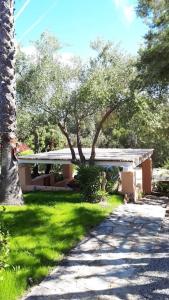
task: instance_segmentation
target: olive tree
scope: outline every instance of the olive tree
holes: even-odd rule
[[[92,47],[96,54],[94,59],[91,59],[89,63],[84,64],[77,58],[73,60],[70,65],[65,65],[60,62],[58,58],[58,42],[50,37],[43,34],[41,38],[36,44],[36,61],[18,81],[18,96],[20,103],[26,104],[27,108],[36,113],[44,113],[49,122],[56,124],[66,139],[72,155],[72,162],[79,164],[86,164],[86,159],[83,152],[83,148],[87,145],[91,148],[90,164],[94,164],[95,156],[95,149],[104,124],[112,113],[120,110],[124,103],[132,101],[130,86],[131,81],[135,75],[135,71],[132,64],[132,60],[121,53],[119,49],[106,42],[98,41],[92,43]],[[75,147],[78,147],[79,158],[76,157]]]

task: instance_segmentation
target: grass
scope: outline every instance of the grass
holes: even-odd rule
[[[53,267],[62,259],[64,255],[84,237],[89,230],[103,220],[103,218],[122,202],[120,196],[114,195],[109,197],[108,206],[103,208],[100,204],[93,204],[81,202],[80,194],[72,192],[61,192],[49,193],[36,192],[30,193],[24,195],[25,205],[16,207],[12,206],[7,207],[4,217],[4,221],[10,233],[10,245],[9,268],[2,272],[0,280],[0,299],[7,300],[13,300],[18,299],[30,285],[38,283],[50,270]]]

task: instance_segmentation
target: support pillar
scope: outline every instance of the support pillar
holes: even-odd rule
[[[132,197],[135,202],[136,198],[136,177],[135,172],[134,170],[130,171],[126,171],[124,170],[121,174],[122,189],[122,193],[125,194],[127,194],[131,199]]]
[[[22,190],[24,191],[28,190],[26,188],[27,185],[31,185],[32,181],[31,176],[31,166],[27,165],[19,165],[19,177]]]
[[[67,164],[63,165],[63,175],[64,179],[72,179],[73,177],[73,165],[71,164]]]
[[[152,159],[150,158],[146,160],[141,164],[142,170],[142,183],[143,193],[146,194],[151,194],[152,190]]]

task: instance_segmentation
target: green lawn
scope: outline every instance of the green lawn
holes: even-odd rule
[[[51,268],[57,264],[62,258],[64,254],[68,252],[77,242],[81,240],[90,229],[97,224],[116,207],[122,202],[120,196],[114,195],[109,197],[108,205],[105,209],[99,204],[93,204],[81,202],[80,194],[70,192],[60,192],[54,193],[40,192],[24,194],[25,205],[18,207],[7,207],[4,217],[5,222],[10,233],[10,255],[9,262],[10,268],[2,273],[0,280],[0,299],[5,300],[13,300],[18,298],[29,287],[30,283],[36,284],[49,272]]]

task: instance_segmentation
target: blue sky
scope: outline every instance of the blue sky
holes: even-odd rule
[[[16,0],[15,8],[16,22],[16,35],[17,39],[25,47],[29,47],[31,41],[38,39],[41,33],[47,30],[56,35],[63,45],[63,49],[62,52],[75,54],[86,58],[91,54],[89,43],[98,37],[118,43],[120,42],[122,49],[131,54],[136,54],[140,44],[143,43],[143,37],[147,29],[142,20],[136,17],[134,10],[137,3],[137,0]]]

